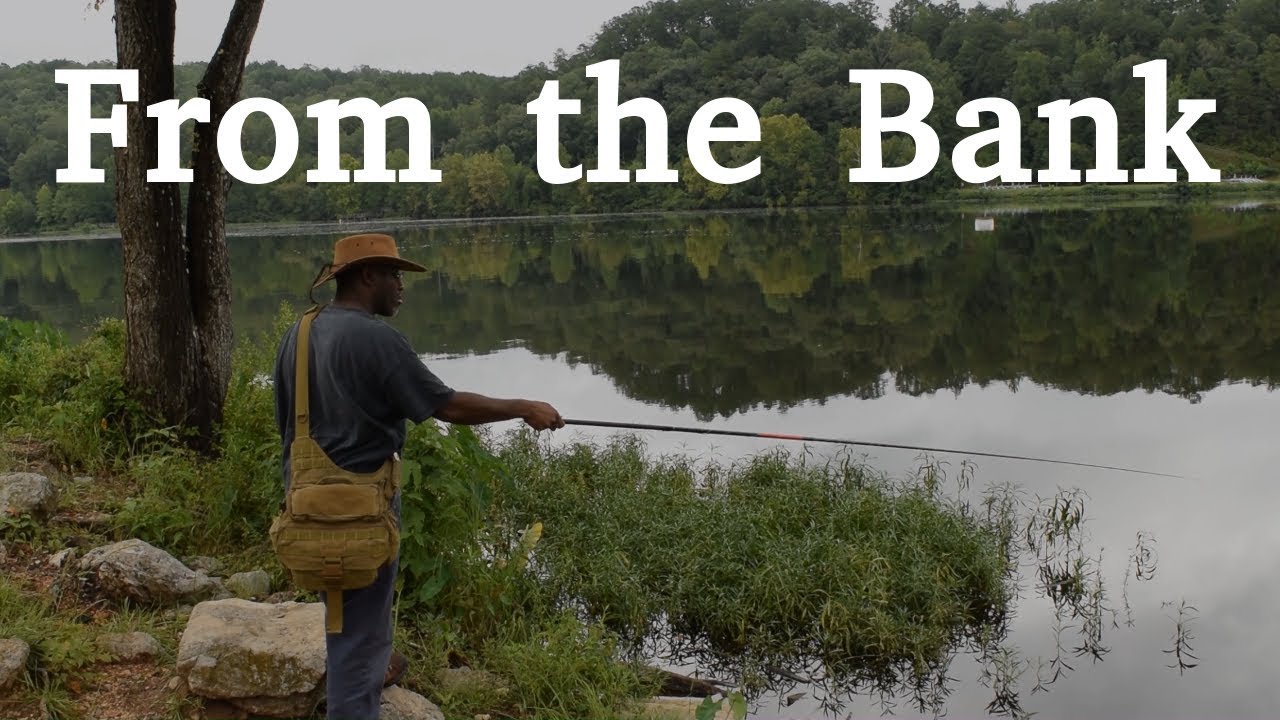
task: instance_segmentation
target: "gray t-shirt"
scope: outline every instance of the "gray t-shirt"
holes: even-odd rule
[[[311,323],[309,367],[310,385],[309,406],[311,435],[336,464],[351,472],[371,472],[404,447],[407,419],[420,424],[448,403],[454,392],[426,367],[402,333],[364,310],[332,305],[326,305]],[[283,337],[277,354],[274,378],[276,419],[283,441],[284,457],[283,470],[286,486],[289,473],[288,450],[293,439],[295,408],[295,350],[299,323],[295,323]]]

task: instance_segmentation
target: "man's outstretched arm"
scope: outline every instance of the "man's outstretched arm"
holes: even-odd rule
[[[435,417],[446,422],[467,425],[474,425],[516,419],[522,419],[535,430],[556,429],[563,427],[564,423],[558,411],[548,403],[533,400],[519,399],[498,399],[471,392],[457,391],[452,396],[449,403],[435,413]]]

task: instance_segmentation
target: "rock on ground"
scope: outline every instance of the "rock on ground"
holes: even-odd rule
[[[236,573],[226,580],[225,584],[229,592],[242,599],[264,598],[270,594],[271,588],[271,577],[264,571],[259,569],[248,572]]]
[[[138,539],[131,539],[92,549],[79,562],[80,570],[89,573],[102,593],[115,599],[129,599],[145,604],[168,604],[184,600],[193,601],[226,595],[226,591],[220,580],[190,569],[168,553]]]
[[[47,516],[56,508],[56,491],[52,483],[41,474],[21,472],[0,474],[0,517]]]
[[[9,688],[21,675],[27,662],[30,652],[30,647],[24,640],[13,638],[0,639],[0,691]]]
[[[74,560],[77,550],[73,547],[69,548],[64,548],[48,558],[48,565],[53,568],[60,569],[65,565]]]
[[[226,700],[255,714],[277,717],[306,716],[322,700],[326,655],[323,604],[290,602],[271,604],[232,598],[200,603],[194,607],[179,643],[177,665],[179,675],[184,677],[191,693],[205,698]]]
[[[445,720],[443,713],[438,707],[422,696],[397,686],[393,686],[383,690],[381,700],[381,720]]]
[[[222,567],[221,562],[216,558],[205,556],[195,556],[186,560],[185,564],[191,569],[195,571],[203,571],[210,575],[216,575],[221,571]]]
[[[132,633],[109,634],[100,636],[97,641],[99,647],[111,655],[113,660],[119,662],[127,662],[155,658],[163,652],[162,646],[153,636],[142,632],[130,632]]]

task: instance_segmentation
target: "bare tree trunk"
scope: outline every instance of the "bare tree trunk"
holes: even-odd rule
[[[224,115],[239,99],[245,63],[265,0],[237,0],[231,11],[222,39],[199,85],[198,95],[210,101],[210,123],[197,124],[192,152],[193,184],[188,200],[187,233],[190,251],[189,261],[192,307],[199,349],[200,369],[196,394],[196,426],[209,429],[222,418],[223,404],[230,381],[233,338],[231,315],[232,288],[224,222],[230,179],[217,154],[217,130]]]
[[[126,344],[125,373],[127,385],[144,406],[169,424],[186,426],[192,414],[191,400],[196,387],[198,349],[192,319],[179,190],[175,183],[147,183],[146,171],[157,165],[158,142],[157,121],[146,116],[146,106],[174,98],[173,52],[176,0],[115,0],[118,68],[138,71],[138,101],[127,108],[127,146],[115,149],[117,218],[122,238]]]
[[[210,101],[210,123],[197,123],[192,158],[193,175],[184,234],[180,191],[175,183],[147,183],[146,172],[157,165],[157,121],[146,116],[146,106],[175,97],[173,54],[177,0],[115,0],[118,68],[138,70],[139,98],[128,107],[127,146],[116,150],[117,180],[117,215],[122,237],[126,326],[126,379],[136,398],[165,423],[195,431],[188,443],[206,454],[216,447],[214,433],[223,416],[223,406],[230,381],[232,345],[231,282],[225,230],[225,213],[230,180],[217,154],[217,128],[226,111],[238,100],[249,49],[265,0],[236,0],[221,41],[200,84],[199,95]]]

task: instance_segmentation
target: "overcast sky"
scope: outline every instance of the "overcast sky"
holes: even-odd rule
[[[330,0],[267,0],[251,51],[250,61],[274,60],[292,68],[305,64],[349,70],[359,65],[416,72],[472,70],[496,75],[512,75],[529,65],[551,60],[558,47],[570,52],[589,40],[607,20],[642,4],[629,0],[546,0],[539,2],[508,0],[465,0],[461,2],[431,3],[412,0],[363,0],[359,2],[334,2]],[[92,0],[38,0],[10,3],[0,27],[0,62],[11,65],[32,60],[66,59],[76,61],[115,60],[111,1],[99,11],[92,10]],[[233,0],[178,0],[176,55],[179,61],[208,59],[220,36]],[[885,14],[894,0],[876,0]]]
[[[250,54],[250,61],[273,60],[292,67],[304,64],[350,69],[360,65],[417,72],[470,70],[509,76],[532,64],[550,60],[558,47],[570,52],[589,39],[607,20],[641,4],[630,0],[552,0],[545,2],[486,0],[438,3],[409,0],[364,0],[354,3],[329,0],[267,0]],[[0,61],[11,64],[36,59],[68,59],[84,61],[115,58],[111,3],[95,13],[88,0],[43,0],[21,4],[22,22],[0,24]],[[218,41],[233,0],[178,0],[176,51],[178,60],[207,60]]]

